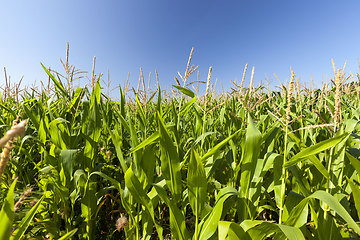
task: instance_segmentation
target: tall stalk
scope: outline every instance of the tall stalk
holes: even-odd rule
[[[212,70],[212,66],[211,68],[210,66],[207,79],[206,90],[204,97],[204,112],[203,119],[202,134],[201,145],[201,149],[203,149],[204,139],[205,127],[206,123],[207,107],[209,91],[210,82]]]
[[[281,202],[279,214],[279,224],[283,223],[282,222],[283,209],[284,205],[285,191],[286,190],[285,181],[287,172],[285,167],[287,151],[288,140],[288,136],[289,132],[288,129],[290,121],[291,104],[292,94],[292,93],[294,89],[294,79],[295,75],[293,71],[291,69],[291,79],[288,88],[287,104],[286,115],[285,129],[284,150],[283,159],[282,170],[281,191]]]
[[[192,48],[190,53],[188,61],[186,70],[183,79],[182,77],[183,82],[183,86],[185,89],[187,80],[189,77],[193,72],[193,66],[190,68],[189,69],[191,61],[194,48]],[[178,133],[180,129],[180,120],[181,116],[180,116],[183,99],[183,94],[181,93],[179,105],[178,111],[177,128]],[[179,85],[181,84],[177,81]],[[182,76],[179,73],[180,77]],[[177,80],[176,77],[175,79]]]
[[[344,74],[344,70],[346,63],[345,64],[343,69],[340,69],[336,70],[335,65],[333,60],[332,60],[335,76],[335,82],[334,80],[335,86],[335,101],[334,122],[334,131],[335,135],[338,129],[338,126],[341,120],[341,102],[340,98],[342,81]],[[332,167],[333,156],[334,152],[334,148],[333,146],[330,150],[330,154],[328,164],[328,172],[330,172]],[[326,192],[330,192],[330,189],[332,186],[333,177],[327,181],[326,188]],[[325,208],[324,215],[324,219],[327,219],[328,206],[326,203]]]

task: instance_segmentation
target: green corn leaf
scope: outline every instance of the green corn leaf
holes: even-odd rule
[[[206,200],[207,194],[207,179],[205,173],[204,166],[195,150],[192,150],[188,170],[187,181],[188,191],[188,195],[191,208],[193,213],[196,217],[197,220],[203,208]],[[198,233],[196,228],[195,232]]]
[[[131,167],[129,167],[125,174],[125,183],[135,200],[135,201],[144,206],[149,215],[150,215],[153,222],[154,223],[160,237],[162,234],[162,228],[158,225],[156,223],[154,213],[154,209],[153,205],[148,196],[144,190],[140,182],[133,172]]]
[[[299,240],[305,240],[305,238],[300,229],[298,228],[270,222],[260,221],[246,220],[240,225],[245,229],[247,229],[247,233],[251,236],[251,239],[264,239],[271,236],[275,234],[275,235],[274,239],[278,239]],[[252,226],[251,225],[253,226],[249,228],[248,226]],[[243,227],[246,226],[248,227]]]
[[[218,223],[220,220],[222,214],[224,202],[230,197],[239,195],[239,193],[234,188],[230,187],[226,187],[222,189],[221,189],[217,196],[215,204],[213,208],[209,213],[201,222],[199,228],[200,228],[199,235],[199,239],[202,240],[206,240],[210,238],[215,232],[217,228]]]
[[[120,114],[124,119],[125,115],[125,103],[126,103],[124,94],[122,89],[120,85],[119,87],[120,91]]]
[[[10,108],[5,105],[0,103],[0,108],[5,110],[11,114],[13,119],[16,119],[17,118],[17,114]]]
[[[119,113],[118,112],[115,108],[115,113],[117,113],[118,119],[122,126],[126,129],[128,133],[130,133],[130,129],[129,125],[125,119],[124,116]]]
[[[242,130],[240,129],[233,134],[222,141],[215,146],[211,148],[208,152],[201,157],[201,161],[203,162],[207,159],[213,155],[221,148],[226,144],[233,138]],[[205,135],[204,136],[205,138]]]
[[[183,214],[178,208],[167,196],[166,192],[162,187],[157,185],[153,185],[156,191],[163,202],[169,207],[170,213],[170,225],[172,232],[172,234],[174,234],[175,239],[182,239],[180,240],[190,239],[190,236],[186,228],[185,222],[185,218]]]
[[[177,150],[163,121],[159,113],[158,114],[158,122],[160,135],[161,167],[162,173],[165,179],[166,179],[167,185],[174,197],[174,199],[177,203],[180,199],[180,196],[182,192],[181,174],[180,169],[180,163],[179,156]]]
[[[301,230],[295,227],[288,226],[280,224],[276,224],[277,226],[287,238],[289,240],[305,240],[305,238],[302,233]]]
[[[11,231],[14,218],[14,192],[17,181],[17,179],[15,179],[13,183],[11,185],[9,189],[6,197],[3,204],[0,214],[0,239],[2,240],[6,240],[10,238],[10,233]]]
[[[42,143],[43,144],[45,145],[47,139],[48,138],[46,137],[50,135],[49,130],[48,120],[45,115],[46,114],[44,114],[41,119],[38,131],[39,133],[39,138]]]
[[[330,148],[339,143],[349,136],[349,133],[344,133],[344,134],[337,136],[327,140],[323,141],[304,149],[294,156],[289,160],[285,163],[285,167],[289,167],[308,157],[319,153]]]
[[[134,125],[131,119],[129,119],[129,124],[131,143],[133,148],[134,148],[139,144],[138,142],[138,138],[137,133],[135,127],[135,123]],[[139,174],[141,170],[139,164],[140,164],[140,160],[142,155],[142,151],[140,148],[138,151],[134,152],[133,157],[133,161],[135,168],[137,174]]]
[[[59,148],[62,149],[66,149],[67,147],[62,137],[61,131],[64,130],[64,126],[62,124],[67,122],[66,120],[61,118],[57,118],[50,122],[49,127],[49,131],[52,142]]]
[[[157,101],[156,108],[157,112],[159,112],[162,117],[163,115],[163,108],[161,103],[162,103],[161,89],[159,85],[158,84],[158,88],[157,93],[158,91]]]
[[[126,163],[124,158],[122,149],[121,148],[121,141],[120,134],[116,131],[118,131],[118,129],[114,130],[115,132],[115,133],[111,130],[106,122],[104,122],[107,130],[110,135],[110,136],[115,147],[116,154],[118,158],[123,171],[124,172],[126,172],[128,168],[127,164]],[[117,126],[116,124],[115,126]]]
[[[341,205],[335,197],[325,191],[319,190],[314,193],[307,198],[315,198],[320,200],[327,204],[327,205],[346,221],[349,226],[358,234],[360,234],[360,228],[356,223],[351,217],[344,207]]]
[[[120,194],[121,202],[124,208],[125,209],[136,226],[138,229],[139,227],[137,224],[137,220],[136,222],[134,216],[132,213],[131,206],[130,208],[130,203],[125,200],[124,195],[125,195],[124,191],[121,186],[120,182],[119,182],[116,180],[103,173],[99,172],[94,172],[90,174],[90,178],[93,175],[97,175],[107,180],[118,190]]]
[[[61,150],[61,160],[63,169],[68,182],[70,182],[72,179],[73,174],[73,170],[77,153],[78,153],[78,149],[73,149],[69,150]]]
[[[201,142],[202,140],[203,139],[204,139],[209,136],[217,134],[214,132],[206,132],[202,134],[194,141],[193,145],[195,146]]]
[[[273,161],[273,167],[274,179],[273,184],[274,182],[274,187],[275,199],[277,206],[280,206],[281,204],[281,180],[282,170],[283,160],[281,155],[274,153],[270,155],[271,158],[269,159]]]
[[[330,174],[324,166],[316,156],[312,155],[310,156],[308,156],[309,161],[311,161],[311,162],[324,177],[328,179],[330,178]]]
[[[139,164],[141,169],[141,173],[143,178],[145,177],[145,180],[143,180],[145,183],[144,185],[146,189],[152,184],[154,179],[155,179],[155,172],[156,162],[157,160],[156,153],[158,149],[155,145],[151,145],[144,148],[141,160]],[[142,180],[141,178],[139,179]]]
[[[84,154],[87,159],[87,166],[91,169],[95,167],[95,158],[97,151],[97,145],[101,135],[102,127],[102,122],[100,109],[102,105],[101,96],[100,76],[97,81],[96,85],[91,94],[90,99],[90,106],[89,115],[87,121],[87,125],[85,130],[83,133],[88,136],[86,143],[85,142]]]
[[[69,239],[73,236],[74,236],[78,229],[76,228],[72,230],[64,235],[60,238],[57,240],[65,240]]]
[[[251,240],[251,238],[244,230],[240,225],[233,222],[221,221],[220,221],[218,225],[218,239],[221,240],[225,240],[228,234],[228,238],[226,239],[237,240]]]
[[[62,85],[53,75],[41,62],[41,65],[47,74],[54,83],[56,87],[62,94],[62,96],[66,97],[68,99],[70,98],[68,94],[65,90]]]
[[[231,224],[232,224],[232,222],[224,221],[219,221],[218,226],[218,239],[221,240],[225,240],[228,234],[229,229]]]
[[[180,115],[182,116],[186,114],[191,108],[196,101],[196,97],[193,98],[185,104],[181,110]]]
[[[146,123],[146,118],[145,113],[138,97],[136,93],[135,96],[135,97],[137,105],[138,110],[140,113],[141,119],[143,123]]]
[[[307,221],[308,213],[308,198],[306,198],[302,200],[291,210],[288,217],[286,220],[285,224],[289,226],[300,227],[304,225]],[[289,198],[288,198],[286,203],[284,204],[288,204]],[[294,199],[295,201],[299,199]],[[289,208],[288,211],[290,210]]]
[[[192,98],[196,97],[195,96],[195,93],[190,90],[186,88],[184,88],[180,86],[176,85],[171,85],[176,88],[181,92],[186,95]]]
[[[240,164],[235,171],[241,171],[241,175],[240,180],[241,191],[246,199],[250,199],[249,192],[250,194],[250,184],[253,178],[257,161],[260,153],[259,144],[261,141],[261,134],[259,130],[255,126],[249,114],[248,121],[248,126],[246,132],[245,146],[243,152],[243,156]]]
[[[30,210],[26,215],[21,221],[18,226],[18,227],[14,233],[13,232],[14,237],[9,238],[12,240],[20,240],[25,233],[38,209],[44,197],[42,197]]]
[[[357,210],[358,217],[360,217],[360,191],[359,187],[352,182],[348,177],[346,177],[349,184],[351,188],[354,200],[356,210]]]
[[[356,170],[358,178],[359,181],[360,179],[360,161],[351,155],[350,153],[346,152],[346,155],[354,169]]]
[[[94,238],[95,224],[95,215],[97,207],[97,200],[95,196],[97,182],[93,181],[89,178],[85,186],[85,192],[81,202],[81,209],[82,215],[85,219],[86,225],[86,231],[85,235],[86,239],[92,239]]]
[[[159,139],[160,135],[158,132],[156,132],[154,133],[139,144],[133,149],[132,150],[130,153],[133,153],[151,144]]]
[[[26,117],[30,119],[32,124],[33,124],[36,129],[39,129],[40,123],[39,124],[40,118],[40,116],[37,116],[31,109],[30,107],[29,109],[29,104],[26,104],[30,102],[25,102],[22,106],[22,107],[26,114]]]
[[[140,182],[130,167],[126,172],[125,175],[125,183],[134,197],[135,201],[145,206],[146,209],[153,218],[154,221],[154,209],[150,201],[150,199],[142,187],[142,186]]]
[[[304,180],[302,175],[300,173],[300,169],[298,168],[299,167],[295,165],[290,167],[289,166],[289,170],[296,180],[296,182],[298,185],[301,192],[304,196],[309,196],[311,193],[310,189],[310,185],[308,181],[306,179]]]

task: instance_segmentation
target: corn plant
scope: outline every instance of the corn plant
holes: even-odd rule
[[[333,84],[315,90],[303,88],[292,70],[289,85],[280,83],[280,91],[272,91],[261,86],[256,88],[253,83],[254,67],[248,88],[244,84],[247,68],[246,64],[241,84],[234,83],[233,91],[219,95],[212,88],[210,67],[204,96],[199,95],[199,86],[193,92],[190,87],[202,81],[191,82],[191,75],[197,68],[191,65],[192,51],[184,75],[179,74],[182,84],[177,78],[171,95],[157,86],[156,90],[146,89],[142,73],[137,89],[128,95],[128,86],[119,87],[119,101],[115,101],[101,90],[101,77],[92,76],[90,88],[73,86],[75,68],[66,61],[64,65],[66,74],[62,75],[43,66],[49,77],[49,87],[41,90],[25,90],[20,101],[7,91],[0,101],[0,132],[4,137],[0,142],[3,152],[0,165],[0,205],[1,239],[243,239],[360,239],[359,217],[360,211],[360,133],[360,89],[358,83],[346,83],[345,68],[334,70]],[[10,127],[17,116],[21,116],[25,121]],[[22,130],[20,134],[15,134],[17,128]]]

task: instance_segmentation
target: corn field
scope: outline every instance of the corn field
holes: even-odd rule
[[[90,86],[73,87],[76,70],[65,61],[65,74],[61,75],[43,66],[49,77],[49,88],[33,89],[3,88],[0,105],[0,128],[2,152],[0,166],[0,239],[226,239],[325,239],[360,239],[360,88],[355,75],[345,76],[344,68],[334,70],[334,77],[320,89],[303,88],[293,71],[289,71],[290,82],[280,85],[277,92],[263,86],[255,87],[252,74],[249,86],[245,88],[246,66],[241,84],[234,83],[232,91],[218,94],[210,84],[211,67],[208,76],[205,95],[200,96],[198,87],[201,81],[188,81],[197,68],[190,66],[190,56],[185,73],[173,88],[171,93],[162,91],[159,85],[155,91],[145,87],[143,76],[136,91],[130,91],[127,86],[119,88],[120,99],[115,101],[101,89],[101,77],[92,76]]]

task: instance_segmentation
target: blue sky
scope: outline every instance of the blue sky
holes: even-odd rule
[[[63,73],[59,58],[65,59],[66,43],[70,42],[70,63],[85,71],[91,72],[92,58],[96,56],[96,73],[103,73],[106,80],[108,67],[113,87],[124,82],[130,71],[131,86],[136,88],[139,76],[139,67],[143,68],[145,79],[152,72],[152,86],[156,83],[154,71],[158,69],[161,87],[168,87],[175,83],[174,78],[179,70],[183,75],[191,48],[195,47],[192,64],[199,65],[201,79],[205,81],[209,67],[213,66],[212,83],[218,77],[218,91],[221,91],[220,83],[228,90],[232,85],[230,80],[241,79],[244,66],[247,62],[249,66],[246,82],[250,81],[251,67],[255,66],[255,82],[266,82],[266,75],[273,85],[277,84],[274,73],[284,82],[290,78],[290,65],[297,77],[301,77],[302,82],[310,82],[311,73],[315,83],[319,86],[324,79],[333,76],[331,58],[339,68],[347,61],[346,73],[358,73],[358,60],[360,56],[360,4],[359,0],[333,1],[282,1],[278,0],[266,1],[231,1],[186,1],[162,0],[144,1],[133,0],[115,1],[111,0],[103,1],[84,0],[70,1],[5,1],[0,2],[1,13],[0,18],[1,33],[0,42],[0,61],[1,73],[4,66],[14,83],[24,76],[23,85],[28,85],[48,79],[41,67],[40,62]],[[4,84],[4,74],[0,73],[0,81]]]

